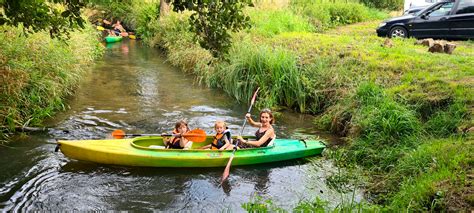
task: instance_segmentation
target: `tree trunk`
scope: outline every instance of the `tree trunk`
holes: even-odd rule
[[[160,0],[160,17],[164,17],[167,16],[170,10],[170,4],[169,6],[170,0]]]

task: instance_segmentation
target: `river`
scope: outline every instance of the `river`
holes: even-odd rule
[[[113,129],[122,129],[130,133],[158,133],[170,131],[178,119],[186,119],[191,128],[201,127],[209,134],[213,134],[213,125],[216,120],[225,120],[234,134],[240,131],[248,103],[238,103],[218,89],[210,89],[197,84],[193,76],[184,73],[169,65],[158,50],[144,46],[140,42],[132,40],[107,45],[106,53],[83,79],[76,92],[67,102],[67,109],[45,122],[50,128],[47,132],[15,137],[13,141],[0,147],[0,207],[3,211],[74,210],[195,211],[214,212],[228,210],[235,212],[245,211],[240,205],[258,196],[271,200],[275,206],[290,210],[302,200],[312,200],[316,197],[329,201],[333,207],[343,200],[352,199],[359,202],[362,198],[361,192],[342,194],[328,187],[325,179],[338,171],[329,161],[320,156],[297,160],[260,165],[232,167],[228,184],[220,187],[219,182],[224,168],[198,168],[194,169],[164,168],[144,168],[113,166],[73,160],[54,150],[56,139],[97,139],[109,137]],[[321,134],[313,129],[312,116],[283,111],[277,114],[275,129],[279,138],[313,137]],[[253,134],[257,129],[247,126],[244,130],[244,135]],[[320,135],[330,143],[332,137]],[[254,109],[253,117],[259,112]]]

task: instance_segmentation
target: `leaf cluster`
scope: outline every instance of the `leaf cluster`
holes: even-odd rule
[[[79,27],[84,28],[85,21],[81,16],[80,9],[86,6],[87,0],[0,0],[0,7],[4,10],[0,15],[0,25],[5,24],[15,26],[23,25],[25,33],[31,33],[43,30],[47,30],[52,38],[69,38],[69,32],[71,29]]]
[[[227,1],[205,0],[174,0],[171,2],[173,5],[173,10],[178,12],[186,10],[194,11],[189,20],[190,22],[191,29],[195,34],[196,39],[202,47],[210,51],[214,57],[220,57],[227,53],[231,45],[231,37],[230,32],[236,32],[246,28],[250,27],[250,18],[243,13],[243,8],[247,6],[252,6],[251,0],[231,0]]]

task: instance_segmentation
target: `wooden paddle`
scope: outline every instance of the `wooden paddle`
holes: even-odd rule
[[[234,149],[223,173],[223,175],[221,181],[221,185],[228,178],[230,171],[230,167],[239,143],[239,140],[237,140]],[[254,93],[251,101],[250,106],[247,112],[248,113],[250,113],[253,105],[255,101],[257,94],[260,88],[258,87],[256,91]],[[245,117],[243,125],[241,131],[240,130],[239,136],[242,136],[242,134],[246,124],[247,118]]]
[[[204,130],[200,129],[195,129],[190,131],[183,134],[182,137],[183,137],[193,142],[204,142],[206,139],[206,134]],[[170,136],[179,137],[179,134],[127,134],[122,130],[117,129],[119,130],[115,130],[112,132],[112,136],[117,139],[121,139],[127,136],[131,137],[140,136]]]

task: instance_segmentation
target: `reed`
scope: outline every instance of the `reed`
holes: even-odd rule
[[[52,115],[57,111],[65,108],[63,98],[70,95],[88,66],[102,52],[98,42],[95,37],[96,33],[90,26],[85,30],[72,33],[72,38],[68,41],[61,41],[50,38],[48,32],[41,32],[25,36],[21,28],[2,26],[0,30],[0,50],[0,60],[1,83],[0,90],[0,103],[2,103],[0,110],[0,124],[1,138],[5,139],[7,133],[14,130],[15,126],[31,125],[29,126],[39,125],[43,119]]]
[[[259,105],[269,107],[278,105],[278,104],[292,108],[297,108],[301,111],[305,111],[305,97],[302,86],[298,67],[296,57],[292,54],[282,49],[265,46],[256,46],[246,42],[242,42],[234,45],[230,52],[229,61],[220,65],[212,75],[216,82],[213,86],[221,87],[228,93],[240,101],[246,101],[257,87],[261,88]]]

